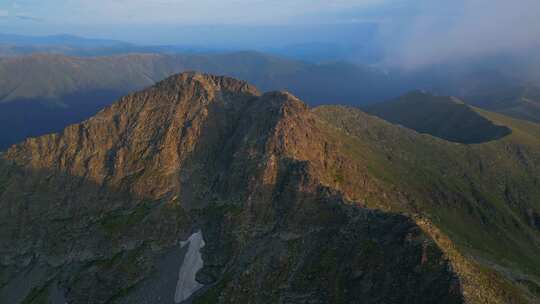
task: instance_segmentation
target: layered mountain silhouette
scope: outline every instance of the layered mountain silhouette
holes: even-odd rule
[[[173,303],[185,299],[198,303],[533,303],[539,299],[540,163],[540,126],[483,111],[488,120],[513,130],[509,135],[477,145],[457,144],[401,127],[349,107],[325,106],[312,109],[288,92],[261,93],[248,83],[230,78],[196,73],[184,73],[170,77],[145,90],[125,96],[86,121],[67,127],[63,132],[26,140],[3,153],[0,168],[0,255],[1,259],[0,298],[12,303],[20,302]],[[195,278],[185,276],[183,260],[199,251],[203,264]]]
[[[416,88],[426,88],[433,92],[458,96],[468,104],[516,118],[538,122],[540,118],[537,105],[538,95],[534,85],[511,87],[510,84],[521,82],[483,70],[472,73],[459,69],[449,74],[446,66],[441,70],[427,70],[409,74],[391,70],[387,72],[374,68],[339,62],[316,64],[282,58],[255,52],[238,52],[225,54],[195,54],[191,53],[171,55],[159,54],[129,54],[101,57],[73,57],[62,55],[39,55],[0,58],[0,119],[5,127],[0,130],[0,151],[26,138],[60,131],[65,127],[88,118],[123,95],[149,86],[175,73],[190,70],[194,70],[246,79],[264,91],[275,90],[288,90],[311,105],[330,104],[344,104],[363,107],[368,104],[394,98]],[[475,142],[485,140],[480,134],[481,139],[453,139],[458,141]],[[434,108],[423,104],[433,112]],[[115,43],[108,40],[101,43]],[[468,125],[462,128],[471,130]]]
[[[243,79],[249,79],[263,89],[269,90],[275,87],[283,89],[289,87],[315,104],[324,102],[327,96],[340,99],[344,103],[353,101],[345,97],[353,91],[358,92],[358,82],[362,81],[375,86],[377,81],[385,79],[384,75],[372,69],[345,63],[313,64],[273,56],[255,52],[237,52],[224,54],[188,54],[170,55],[148,54],[133,54],[103,57],[90,57],[84,58],[59,55],[43,54],[0,59],[0,67],[7,77],[0,78],[0,103],[21,99],[39,99],[53,103],[62,103],[63,96],[85,91],[109,91],[124,92],[149,86],[170,75],[185,70],[199,70],[213,73],[226,74]],[[324,83],[330,86],[342,89],[341,96],[318,89],[314,85]]]
[[[501,138],[511,133],[511,129],[504,126],[498,126],[484,116],[476,109],[464,103],[455,97],[437,96],[425,92],[415,91],[393,100],[369,106],[365,108],[368,113],[375,115],[393,123],[402,125],[422,133],[429,134],[450,141],[471,144],[476,143],[480,143]]]
[[[136,50],[137,49],[134,45],[120,41],[101,39],[90,39],[66,34],[47,36],[29,36],[0,33],[0,55],[1,57],[40,53],[76,54],[82,55],[87,54],[99,55],[101,53],[106,53],[110,54],[120,51]]]
[[[483,108],[517,118],[536,122],[540,122],[540,87],[533,85],[525,85],[521,86],[504,87],[494,89],[468,96],[467,100],[473,104]]]
[[[195,70],[232,76],[248,80],[264,90],[275,90],[288,89],[313,105],[331,102],[353,104],[360,95],[368,101],[386,97],[390,90],[384,87],[387,77],[373,69],[342,63],[312,64],[251,52],[239,52],[230,54],[180,55],[135,54],[104,57],[79,58],[60,55],[37,55],[0,59],[0,118],[4,127],[0,133],[0,150],[26,138],[59,131],[68,125],[89,118],[103,107],[129,92],[147,87],[175,73],[190,70]]]

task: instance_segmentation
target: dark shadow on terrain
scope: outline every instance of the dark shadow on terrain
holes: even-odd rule
[[[203,303],[215,303],[222,292],[240,302],[251,303],[281,302],[298,303],[309,301],[324,303],[351,302],[374,303],[463,303],[460,284],[440,249],[410,218],[397,214],[360,208],[344,200],[341,194],[332,189],[320,185],[309,171],[309,163],[279,155],[275,159],[276,167],[269,166],[268,157],[274,152],[269,150],[275,126],[285,114],[297,111],[294,104],[283,107],[279,98],[264,100],[273,94],[269,93],[248,103],[231,115],[224,105],[213,104],[208,111],[208,124],[204,124],[194,150],[185,161],[182,176],[191,176],[183,185],[180,200],[199,200],[205,207],[201,209],[199,222],[204,231],[206,246],[203,250],[205,266],[197,276],[200,281],[211,286],[200,294]],[[270,183],[264,180],[267,174],[277,177]]]
[[[251,82],[264,91],[271,90],[288,90],[311,105],[330,104],[356,104],[371,101],[382,100],[396,96],[404,91],[399,88],[389,89],[388,81],[370,71],[347,65],[339,65],[314,65],[289,74],[275,75],[250,72],[231,72],[226,69],[214,68],[200,68],[204,71],[228,75]],[[81,122],[129,92],[128,91],[100,91],[78,92],[74,94],[64,96],[55,101],[43,99],[19,99],[4,103],[0,103],[0,151],[27,138],[58,132],[70,124]]]
[[[82,92],[64,96],[54,103],[49,100],[35,99],[20,99],[11,101],[7,103],[0,103],[0,151],[4,150],[13,144],[20,142],[29,137],[35,137],[51,133],[61,132],[68,125],[80,122],[92,116],[104,107],[110,104],[128,92],[104,91],[92,91],[90,92]]]
[[[478,113],[472,108],[465,104],[454,100],[450,97],[442,96],[437,96],[418,91],[409,93],[397,99],[390,101],[372,105],[362,108],[365,112],[379,117],[392,123],[401,125],[414,130],[420,133],[424,133],[450,141],[466,144],[476,144],[496,140],[511,134],[511,129],[505,126],[496,125],[492,122]]]
[[[472,104],[485,109],[503,114],[508,116],[533,122],[540,123],[540,87],[532,85],[518,86],[501,85],[486,92],[464,97]]]
[[[0,224],[3,228],[0,233],[1,257],[8,263],[0,269],[6,275],[0,283],[0,296],[15,303],[25,299],[50,298],[64,292],[67,302],[78,303],[90,298],[95,304],[122,300],[127,294],[141,286],[149,286],[145,280],[162,278],[155,272],[162,256],[174,248],[176,241],[184,239],[196,227],[202,228],[207,245],[204,250],[205,269],[199,273],[198,279],[210,286],[199,295],[205,299],[233,286],[242,286],[242,293],[234,295],[262,302],[277,292],[281,298],[294,303],[306,298],[332,301],[343,298],[346,302],[361,300],[365,303],[395,302],[410,303],[462,303],[459,282],[449,268],[441,251],[412,220],[405,216],[358,208],[343,201],[338,193],[324,187],[307,185],[310,192],[299,191],[298,186],[306,181],[306,164],[295,160],[283,159],[276,185],[262,186],[253,192],[259,199],[255,206],[246,201],[233,204],[229,201],[221,205],[211,201],[205,208],[188,213],[180,206],[167,202],[140,200],[126,191],[93,183],[83,178],[46,170],[34,171],[0,162]],[[164,298],[153,297],[173,293],[168,291],[130,299],[130,303],[144,303],[151,296],[154,303],[173,303]],[[243,245],[237,237],[241,223],[257,236]],[[258,229],[266,226],[272,228],[261,234]],[[25,281],[24,287],[12,285]],[[247,272],[255,277],[245,277]]]
[[[127,189],[95,183],[79,176],[75,176],[54,170],[34,170],[20,167],[12,162],[0,158],[0,257],[3,262],[0,266],[0,298],[2,303],[20,303],[25,299],[30,303],[40,303],[47,299],[54,302],[60,292],[70,304],[90,301],[94,303],[107,303],[122,296],[151,273],[158,257],[177,245],[177,241],[186,239],[191,231],[192,222],[179,205],[161,200],[149,200],[135,196]],[[174,297],[174,289],[169,293]],[[163,303],[173,303],[172,299]]]

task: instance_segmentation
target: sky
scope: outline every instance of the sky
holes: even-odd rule
[[[277,47],[295,43],[322,42],[345,45],[372,47],[383,55],[387,64],[413,68],[456,60],[500,54],[515,54],[537,56],[535,51],[540,44],[540,0],[454,0],[450,1],[418,0],[45,0],[0,0],[0,31],[28,35],[45,35],[66,33],[90,37],[115,39],[144,44],[179,44],[204,45],[217,47],[246,48]]]
[[[370,15],[362,16],[363,13],[391,2],[397,2],[402,0],[45,0],[0,0],[0,32],[32,35],[69,34],[122,40],[142,44],[214,44],[220,46],[227,43],[234,43],[241,47],[264,44],[266,36],[268,45],[326,41],[355,40],[353,27],[360,29],[379,20]],[[351,34],[343,36],[344,31]]]
[[[391,0],[77,0],[2,0],[0,7],[0,17],[10,18],[13,23],[22,20],[38,22],[48,26],[63,24],[76,25],[115,25],[120,24],[153,25],[158,24],[197,25],[220,24],[240,24],[263,25],[319,22],[356,22],[351,18],[343,18],[339,16],[344,11],[359,10],[379,6]]]

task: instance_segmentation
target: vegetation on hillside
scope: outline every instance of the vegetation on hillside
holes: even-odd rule
[[[348,155],[348,161],[360,162],[376,180],[382,193],[371,197],[359,197],[368,207],[417,214],[430,220],[444,232],[457,246],[461,252],[487,269],[495,271],[521,289],[532,286],[529,293],[533,294],[540,282],[540,262],[537,254],[540,247],[540,227],[537,219],[540,212],[540,126],[535,124],[472,108],[475,112],[498,125],[508,126],[513,132],[504,138],[480,144],[469,145],[450,142],[394,125],[351,108],[324,106],[314,110],[327,126],[331,137],[340,138],[342,152]],[[357,172],[351,170],[345,174],[347,180],[361,180]]]

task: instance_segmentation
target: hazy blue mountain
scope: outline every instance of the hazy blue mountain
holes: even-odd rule
[[[37,54],[60,54],[64,55],[88,57],[97,56],[104,56],[135,53],[154,53],[163,54],[194,53],[223,51],[223,49],[209,47],[190,45],[142,45],[115,40],[86,38],[67,34],[48,36],[29,36],[0,33],[0,57]]]
[[[466,101],[483,108],[510,116],[535,122],[540,122],[540,85],[528,84],[527,85],[513,86],[503,86],[497,87],[481,92],[477,92],[466,97]]]
[[[403,93],[401,89],[393,85],[391,79],[375,69],[342,62],[334,63],[314,64],[252,52],[237,52],[224,54],[180,54],[174,55],[138,54],[84,58],[59,55],[35,55],[0,59],[0,116],[3,126],[0,130],[0,148],[4,148],[29,136],[34,136],[57,131],[69,124],[85,119],[120,96],[148,86],[174,73],[189,70],[194,70],[246,79],[264,90],[288,90],[314,105],[326,103],[355,105],[393,97]]]
[[[89,57],[76,57],[61,55],[35,55],[0,59],[0,114],[4,127],[0,131],[0,150],[27,137],[57,131],[69,124],[83,120],[124,94],[147,87],[172,74],[189,70],[194,70],[247,80],[264,90],[288,90],[312,105],[327,104],[340,104],[361,106],[395,98],[411,90],[422,89],[436,94],[456,96],[477,106],[518,118],[536,121],[540,118],[536,95],[531,94],[518,98],[500,88],[507,88],[525,81],[511,73],[495,60],[469,65],[462,64],[437,66],[411,71],[394,69],[385,71],[381,69],[344,62],[313,63],[254,52],[213,53],[187,52],[180,54],[152,54],[135,54],[95,57],[89,56],[97,50],[87,49]],[[173,48],[163,47],[160,51],[174,53]],[[117,48],[118,53],[123,53],[122,48]],[[504,96],[514,96],[504,101]],[[113,49],[101,49],[104,53]]]
[[[253,43],[246,43],[237,45],[224,43],[213,44],[192,39],[188,39],[195,42],[187,44],[182,42],[170,44],[140,44],[108,39],[100,39],[86,38],[67,34],[48,36],[29,36],[0,33],[0,56],[26,55],[40,53],[50,53],[77,56],[102,56],[133,53],[152,53],[167,54],[213,52],[229,52],[245,50],[253,50],[293,59],[317,63],[335,61],[345,61],[353,63],[370,64],[380,61],[382,57],[381,47],[371,42],[374,38],[374,28],[367,26],[354,35],[362,40],[352,40],[348,39],[341,41],[329,40],[323,37],[316,37],[306,38],[307,40],[286,41],[281,44]],[[299,29],[277,28],[272,28],[272,33],[267,33],[263,36],[274,35],[283,31],[291,31],[299,33]],[[193,29],[194,32],[200,31],[207,32],[211,29]],[[185,32],[182,36],[190,36],[194,33]],[[351,29],[345,26],[346,32],[350,35]],[[266,31],[255,27],[254,32]],[[324,31],[321,27],[317,32]]]
[[[23,46],[56,46],[79,47],[90,47],[94,48],[99,47],[123,46],[132,45],[126,42],[104,39],[97,39],[87,38],[66,34],[46,36],[31,36],[11,34],[6,34],[0,33],[0,42],[3,44],[7,44]]]

